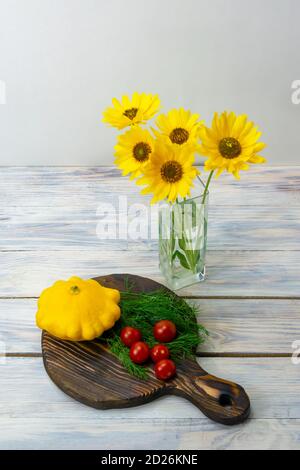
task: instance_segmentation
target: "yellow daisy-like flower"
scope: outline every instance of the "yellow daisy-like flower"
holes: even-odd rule
[[[247,115],[241,115],[237,116],[232,112],[224,112],[220,115],[215,113],[211,128],[203,127],[199,133],[202,143],[200,153],[208,157],[204,166],[207,171],[217,170],[217,177],[225,170],[233,174],[238,180],[240,177],[239,172],[242,170],[248,170],[251,163],[263,163],[267,160],[257,154],[265,147],[264,143],[258,141],[261,135],[254,123],[248,120]]]
[[[115,148],[115,163],[122,171],[124,176],[131,173],[131,179],[132,179],[140,175],[143,171],[143,169],[148,162],[154,146],[154,141],[149,131],[142,129],[138,126],[134,126],[122,135],[118,136],[118,142]]]
[[[138,185],[147,185],[141,192],[143,194],[153,193],[153,197],[151,203],[155,203],[166,198],[171,202],[174,202],[178,196],[185,197],[190,194],[190,190],[193,185],[193,180],[200,172],[193,166],[194,160],[194,155],[189,146],[175,146],[168,144],[162,140],[158,140],[156,143],[148,165],[144,167],[144,175],[137,182]]]
[[[103,114],[103,122],[105,122],[116,128],[121,129],[136,124],[140,124],[152,118],[157,112],[160,105],[160,101],[157,95],[147,94],[143,93],[141,94],[134,92],[131,99],[125,94],[120,101],[115,98],[112,99],[113,106],[106,109]]]
[[[159,115],[156,122],[160,132],[156,131],[156,135],[160,136],[161,135],[171,143],[180,146],[187,144],[196,145],[199,130],[203,123],[204,122],[199,122],[199,114],[193,114],[189,111],[181,108],[179,109],[171,109],[166,115],[164,114]]]

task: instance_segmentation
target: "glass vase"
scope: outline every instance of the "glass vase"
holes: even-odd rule
[[[204,185],[200,178],[197,178],[197,182],[193,191],[191,198],[173,203],[166,203],[160,206],[159,211],[159,255],[160,269],[167,282],[168,287],[174,290],[179,289],[204,280],[205,276],[205,260],[207,240],[208,212],[208,203],[209,193],[204,194]]]

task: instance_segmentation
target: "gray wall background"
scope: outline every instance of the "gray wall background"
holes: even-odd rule
[[[299,139],[300,105],[292,102],[292,82],[300,78],[300,0],[0,0],[0,79],[6,83],[6,104],[0,104],[0,164],[5,165],[66,165],[107,164],[113,162],[113,148],[116,132],[101,123],[101,112],[110,102],[112,97],[136,91],[159,93],[165,109],[182,106],[197,112],[209,122],[215,110],[231,109],[238,113],[245,112],[260,126],[268,146],[264,153],[271,164],[299,164]]]

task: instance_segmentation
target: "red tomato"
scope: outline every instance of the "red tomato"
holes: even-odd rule
[[[138,341],[131,346],[130,351],[130,356],[131,360],[135,363],[140,364],[144,363],[149,357],[150,351],[149,346],[145,343],[146,342]]]
[[[176,367],[173,361],[169,359],[164,359],[155,364],[154,369],[156,377],[161,380],[167,380],[171,378],[175,375],[176,371]]]
[[[129,326],[125,326],[121,331],[120,337],[122,342],[128,347],[130,347],[136,342],[141,340],[141,335],[140,331],[136,329]]]
[[[156,344],[151,350],[150,355],[151,353],[151,358],[154,363],[156,363],[163,359],[168,359],[169,357],[169,350],[166,345],[160,344]]]
[[[157,322],[154,327],[154,336],[157,341],[164,342],[169,342],[173,340],[175,338],[176,334],[176,327],[174,323],[168,320],[163,320],[158,322]]]

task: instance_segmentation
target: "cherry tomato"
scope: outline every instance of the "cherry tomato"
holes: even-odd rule
[[[131,360],[135,363],[140,364],[144,363],[149,357],[150,351],[149,346],[145,343],[146,342],[138,341],[131,346],[130,351],[130,356]]]
[[[176,371],[176,367],[173,361],[169,359],[164,359],[155,364],[154,369],[156,377],[161,380],[167,380],[171,378],[175,375]]]
[[[151,353],[151,358],[154,363],[156,363],[163,359],[168,359],[169,357],[169,350],[166,345],[160,344],[156,344],[151,350],[150,355]]]
[[[173,340],[175,338],[176,334],[176,328],[175,324],[171,321],[167,320],[164,320],[157,322],[154,327],[154,336],[157,341],[164,342],[169,342]]]
[[[136,342],[141,340],[141,335],[140,331],[136,329],[129,326],[125,326],[121,331],[120,337],[122,342],[128,347],[130,347]]]

